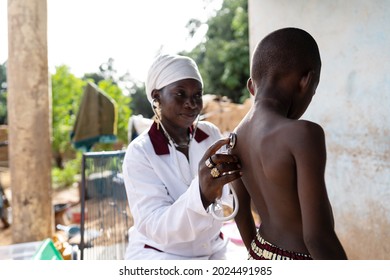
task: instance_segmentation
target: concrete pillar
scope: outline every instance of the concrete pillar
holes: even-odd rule
[[[8,46],[9,54],[7,66],[8,90],[9,145],[9,158],[12,195],[12,210],[13,214],[12,237],[14,243],[37,241],[52,236],[54,225],[51,185],[51,94],[49,83],[47,44],[47,0],[8,0]]]

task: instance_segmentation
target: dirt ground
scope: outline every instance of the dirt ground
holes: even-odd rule
[[[76,205],[79,201],[79,191],[78,187],[71,187],[64,190],[58,190],[53,192],[53,198],[52,196],[53,205],[58,204],[64,204],[68,203],[72,205]],[[4,230],[2,222],[0,222],[0,246],[9,245],[13,244],[12,237],[12,225]],[[12,195],[10,187],[9,188],[8,174],[2,170],[1,175],[1,183],[4,189],[6,195],[8,199],[11,199]],[[11,201],[11,208],[12,206],[12,199]]]

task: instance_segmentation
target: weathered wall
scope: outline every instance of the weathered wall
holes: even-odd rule
[[[314,121],[322,125],[326,132],[328,157],[326,177],[329,195],[333,206],[336,223],[336,230],[350,259],[390,259],[390,46],[390,2],[385,0],[368,1],[360,0],[351,1],[285,0],[249,0],[250,46],[252,51],[258,41],[273,30],[288,26],[300,27],[311,33],[316,39],[319,45],[323,64],[320,84],[311,105],[303,117]]]

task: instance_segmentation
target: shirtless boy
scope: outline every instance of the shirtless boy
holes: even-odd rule
[[[317,44],[310,34],[298,28],[284,28],[269,34],[258,44],[252,58],[251,73],[247,86],[254,99],[254,104],[236,129],[237,142],[233,151],[241,160],[243,176],[233,184],[238,195],[240,208],[235,219],[244,242],[249,252],[248,259],[347,259],[346,254],[335,232],[333,216],[327,193],[324,177],[326,161],[326,149],[324,132],[320,125],[306,120],[299,120],[309,105],[320,80],[321,60]],[[257,231],[251,212],[251,200],[259,214],[262,223]]]

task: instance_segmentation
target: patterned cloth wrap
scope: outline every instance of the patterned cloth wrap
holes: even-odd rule
[[[254,239],[251,244],[251,248],[248,253],[248,260],[312,260],[311,256],[306,254],[289,251],[280,248],[272,244],[265,240],[261,237],[259,231]]]

